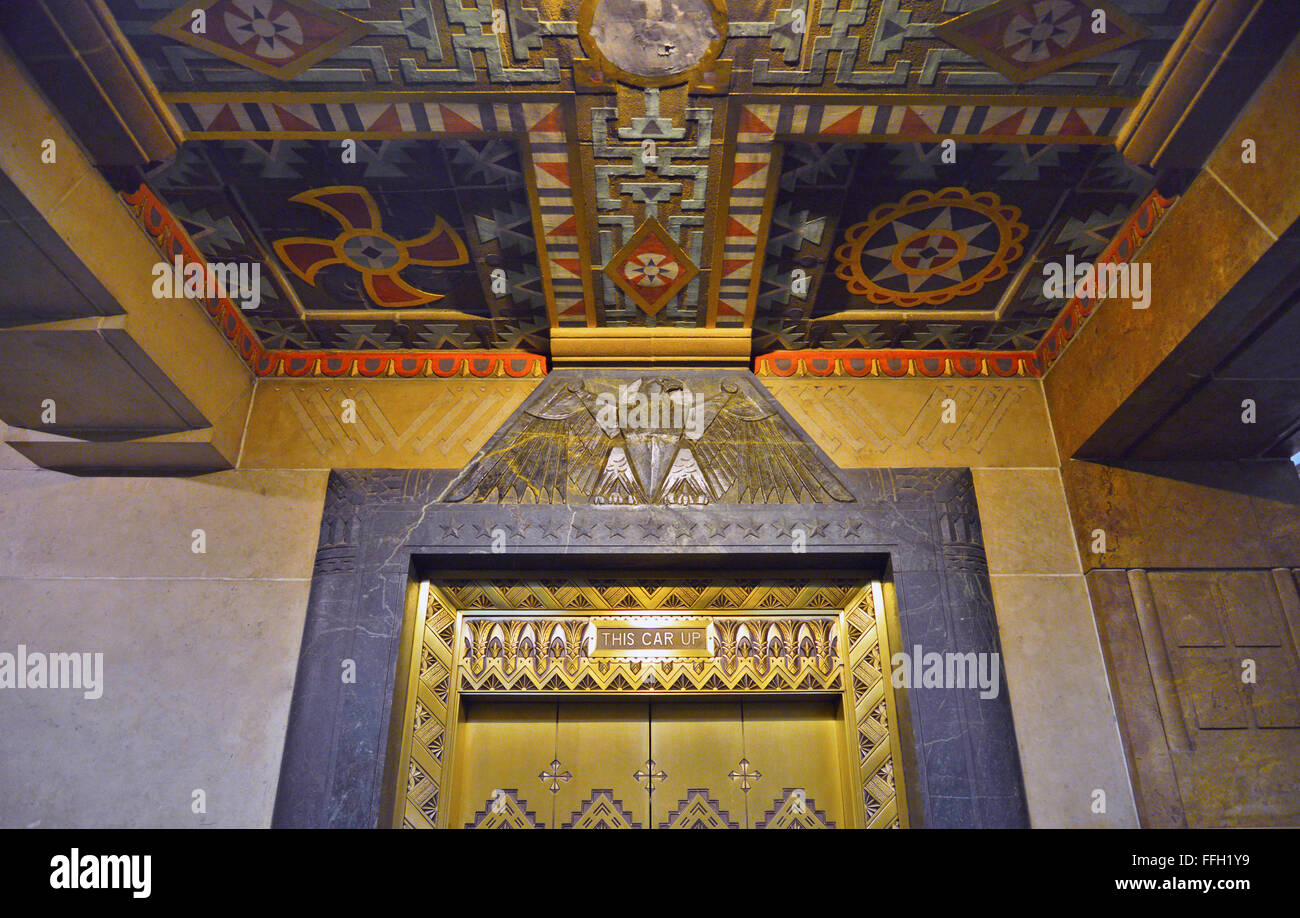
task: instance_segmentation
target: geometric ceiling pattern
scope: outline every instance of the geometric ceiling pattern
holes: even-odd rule
[[[935,143],[886,144],[788,144],[784,150],[757,305],[755,336],[760,351],[801,347],[1021,351],[1036,347],[1065,304],[1042,296],[1043,262],[1091,263],[1100,255],[1151,189],[1151,177],[1127,164],[1112,148],[1094,145],[973,145],[949,165],[942,162],[943,148]]]
[[[548,323],[526,187],[517,145],[509,139],[469,140],[358,140],[355,165],[342,163],[340,144],[322,140],[232,140],[187,142],[173,161],[147,174],[145,182],[184,227],[209,262],[258,262],[263,266],[260,304],[244,313],[267,347],[308,350],[495,348],[511,350],[544,348]],[[399,243],[427,239],[414,256]],[[311,197],[321,189],[336,189],[327,197]]]
[[[1113,141],[1187,19],[1194,0],[789,0],[679,0],[503,0],[106,0],[186,139],[177,157],[141,174],[136,209],[176,226],[197,259],[260,265],[264,291],[255,308],[208,308],[259,374],[361,359],[400,374],[417,355],[480,352],[547,355],[553,337],[661,326],[696,332],[751,329],[754,356],[800,350],[962,357],[958,373],[1010,354],[1036,354],[1011,366],[1035,374],[1088,314],[1089,305],[1045,299],[1034,275],[1044,259],[1114,257],[1167,202],[1153,202],[1151,177],[1125,165]]]

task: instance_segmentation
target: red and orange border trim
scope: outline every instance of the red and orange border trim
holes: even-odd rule
[[[777,351],[755,357],[754,371],[758,376],[781,377],[803,376],[818,377],[915,376],[928,377],[957,376],[1042,377],[1099,304],[1091,298],[1075,297],[1069,301],[1034,351],[873,350],[869,349]],[[1152,191],[1130,217],[1110,244],[1096,260],[1097,264],[1130,262],[1175,201]]]
[[[470,351],[327,351],[269,350],[264,347],[238,307],[225,297],[200,299],[201,306],[256,376],[263,377],[437,377],[442,378],[463,377],[540,377],[546,375],[546,358],[542,355],[522,352]],[[206,269],[208,263],[173,216],[148,187],[142,184],[135,192],[122,194],[124,200],[168,262],[180,255],[184,264],[201,263]]]
[[[962,376],[966,377],[989,376],[1008,377],[1041,375],[1032,352],[927,351],[921,350],[806,350],[773,352],[756,357],[754,371],[758,376],[775,377],[807,376],[814,377],[846,376],[851,377],[881,376],[892,377],[920,376],[925,377]]]

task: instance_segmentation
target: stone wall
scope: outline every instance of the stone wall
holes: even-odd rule
[[[1300,563],[1300,478],[1287,460],[1274,462],[1203,462],[1145,463],[1126,468],[1070,460],[1063,468],[1073,527],[1081,551],[1117,705],[1143,827],[1300,825],[1300,610],[1294,578]],[[1252,661],[1254,683],[1243,680],[1246,660]]]
[[[1274,310],[1269,291],[1294,269],[1294,227],[1300,215],[1300,153],[1288,132],[1300,76],[1300,42],[1294,42],[1137,256],[1153,266],[1150,308],[1134,310],[1124,298],[1104,301],[1044,379],[1073,528],[1098,620],[1143,827],[1300,825],[1300,632],[1293,570],[1300,565],[1300,480],[1288,460],[1223,461],[1208,457],[1236,455],[1241,406],[1204,418],[1180,461],[1078,462],[1107,420],[1128,412],[1134,424],[1152,425],[1167,413],[1169,379],[1204,381],[1212,363],[1180,362],[1175,350],[1212,312],[1247,329],[1251,304]],[[1236,381],[1291,397],[1272,380]],[[1251,141],[1256,155],[1243,158],[1245,141]],[[1246,680],[1246,660],[1254,664],[1253,682]]]
[[[788,411],[841,467],[962,466],[972,468],[1032,824],[1037,827],[1133,827],[1138,822],[1080,554],[1070,537],[1070,521],[1055,443],[1041,383],[1035,380],[865,379],[766,378],[764,382]],[[1093,811],[1096,790],[1105,793],[1105,812]]]
[[[102,697],[93,700],[74,689],[4,689],[0,695],[0,827],[250,827],[269,826],[327,476],[315,471],[233,471],[186,478],[83,478],[42,470],[0,445],[0,651],[103,653]],[[206,813],[193,813],[194,790],[204,790]],[[204,529],[205,553],[193,553],[195,529]]]

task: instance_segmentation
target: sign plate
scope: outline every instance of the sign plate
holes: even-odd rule
[[[596,643],[593,656],[640,657],[708,657],[707,622],[685,624],[671,624],[659,626],[643,626],[632,624],[596,625]]]

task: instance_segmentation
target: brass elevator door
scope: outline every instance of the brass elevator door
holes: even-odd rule
[[[466,827],[645,828],[720,828],[833,827],[841,824],[843,759],[839,707],[834,700],[665,702],[651,701],[515,703],[466,699],[456,741],[449,825]]]

